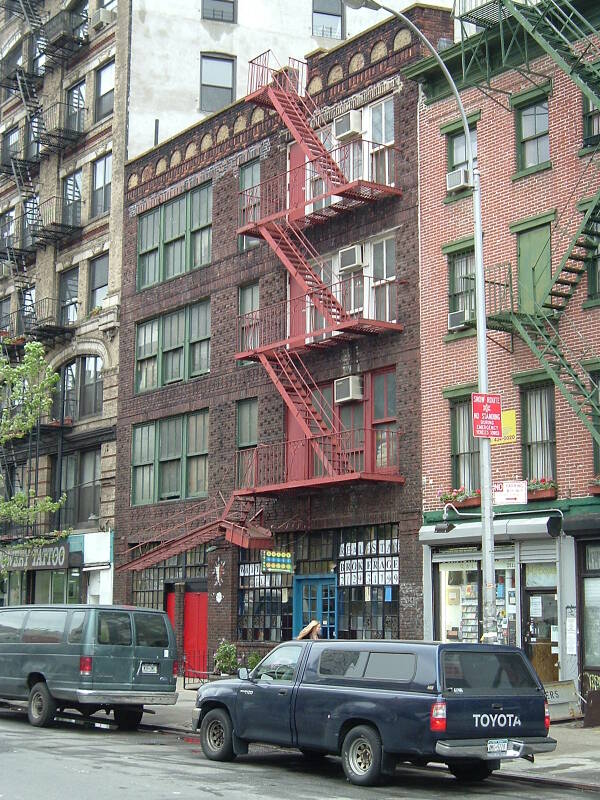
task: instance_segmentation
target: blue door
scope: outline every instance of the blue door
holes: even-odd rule
[[[329,575],[325,577],[294,577],[293,632],[296,637],[300,630],[312,620],[316,618],[321,624],[321,636],[325,639],[333,639],[337,637],[336,588],[336,579]]]

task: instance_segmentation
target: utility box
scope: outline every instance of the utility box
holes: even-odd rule
[[[555,722],[579,718],[582,716],[580,697],[578,693],[573,680],[544,683],[544,688],[549,707],[550,717],[551,722]]]

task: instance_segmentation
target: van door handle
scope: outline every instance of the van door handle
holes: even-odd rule
[[[281,695],[286,695],[287,693],[287,689],[279,689],[278,694]]]
[[[502,705],[498,703],[493,703],[492,705],[492,709],[501,711],[502,709]]]

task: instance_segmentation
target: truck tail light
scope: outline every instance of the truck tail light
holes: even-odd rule
[[[544,710],[544,719],[545,727],[546,731],[549,731],[550,727],[550,718],[549,705],[547,701],[545,701]]]
[[[81,676],[90,676],[92,673],[92,656],[80,656],[79,668]]]
[[[446,705],[445,701],[438,701],[432,704],[430,714],[430,730],[433,732],[446,732]]]
[[[173,669],[172,673],[174,678],[177,678],[179,673],[179,668],[178,661],[174,659],[173,664]]]

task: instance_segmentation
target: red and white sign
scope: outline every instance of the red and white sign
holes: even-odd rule
[[[493,501],[494,505],[518,504],[527,504],[527,481],[508,480],[508,481],[493,482]]]
[[[502,421],[501,398],[500,394],[494,394],[472,393],[472,402],[473,436],[483,438],[491,438],[502,439]]]

